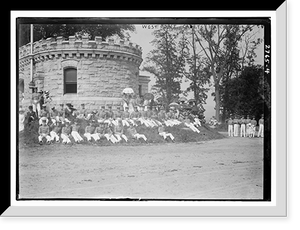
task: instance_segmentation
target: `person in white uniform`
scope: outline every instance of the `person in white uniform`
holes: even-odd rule
[[[261,119],[260,117],[258,124],[259,122],[259,128],[258,135],[256,136],[261,137],[263,138],[265,136],[263,135],[264,133],[264,116],[262,113]]]

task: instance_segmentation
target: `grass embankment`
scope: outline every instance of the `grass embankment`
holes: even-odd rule
[[[200,131],[200,133],[194,132],[189,128],[183,124],[179,124],[172,127],[165,127],[166,132],[172,133],[175,138],[173,142],[179,143],[204,141],[223,138],[224,136],[219,133],[214,129],[210,128],[209,126],[205,124],[198,128]],[[39,145],[38,140],[38,129],[39,125],[38,122],[34,122],[30,128],[25,128],[25,130],[19,133],[19,145],[34,146]],[[158,134],[158,127],[147,127],[143,125],[138,125],[140,126],[135,127],[138,133],[144,134],[147,138],[148,143],[162,143],[171,142],[171,139],[164,140],[163,137]],[[122,144],[127,145],[136,145],[145,144],[144,139],[136,140],[128,137],[130,137],[127,131],[127,127],[124,127],[124,133],[130,140],[126,143],[123,139],[121,143],[117,143],[118,145]],[[80,144],[90,144],[83,135],[86,124],[84,120],[80,122],[81,126],[78,133],[82,136],[85,141]],[[97,142],[93,141],[92,140],[92,144],[103,145],[115,145],[110,142],[104,138]],[[71,135],[70,139],[72,143],[76,143]],[[53,145],[62,144],[60,143],[53,143]]]

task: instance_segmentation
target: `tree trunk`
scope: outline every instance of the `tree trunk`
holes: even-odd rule
[[[215,84],[215,117],[218,122],[220,119],[220,97],[219,84]]]

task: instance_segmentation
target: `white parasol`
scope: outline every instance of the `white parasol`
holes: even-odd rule
[[[124,89],[123,89],[122,93],[125,94],[133,94],[134,92],[132,88],[126,88]]]

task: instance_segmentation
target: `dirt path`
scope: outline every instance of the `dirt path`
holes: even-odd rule
[[[71,146],[59,145],[41,146],[34,148],[28,148],[20,149],[19,167],[20,171],[19,180],[20,198],[115,198],[119,197],[134,198],[170,198],[179,199],[190,198],[197,199],[214,198],[253,199],[262,198],[262,167],[263,163],[262,154],[263,147],[261,138],[241,138],[237,137],[209,141],[200,143],[189,143],[134,146],[109,146],[75,145]]]

